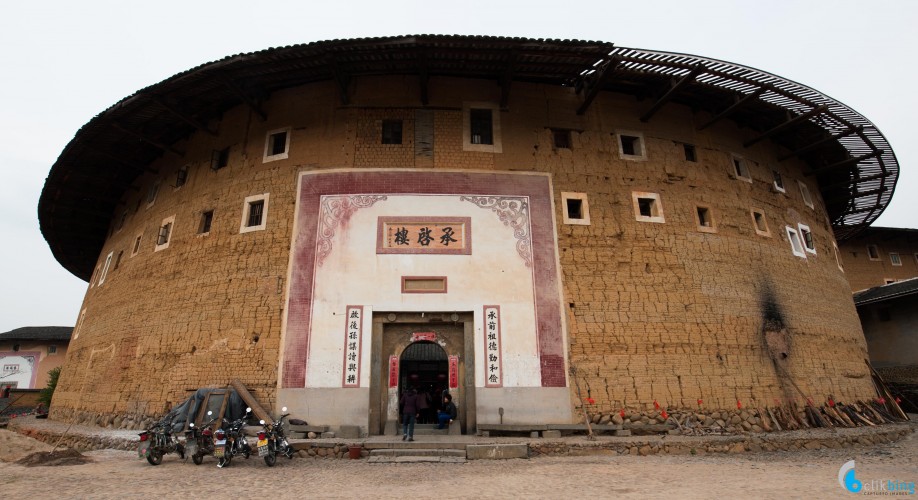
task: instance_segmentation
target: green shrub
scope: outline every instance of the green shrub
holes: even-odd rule
[[[59,377],[61,371],[61,367],[56,367],[48,372],[48,385],[43,389],[41,391],[38,399],[46,408],[50,406],[51,402]]]

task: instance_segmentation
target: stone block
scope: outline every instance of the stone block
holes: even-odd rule
[[[544,430],[546,431],[542,431],[542,437],[545,438],[560,438],[561,436],[561,431],[559,430]]]
[[[360,436],[360,427],[355,425],[341,425],[337,433],[337,437],[343,439],[358,439]]]
[[[517,458],[529,458],[529,449],[528,445],[522,444],[488,444],[486,445],[470,445],[466,447],[467,458],[471,460],[493,460]]]

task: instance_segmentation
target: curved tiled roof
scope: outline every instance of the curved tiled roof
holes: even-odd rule
[[[846,239],[876,219],[889,203],[898,177],[898,162],[884,137],[871,122],[847,106],[809,87],[753,68],[698,56],[620,47],[604,42],[468,36],[415,35],[409,36],[324,41],[235,55],[188,70],[128,96],[92,119],[79,130],[51,168],[37,208],[41,230],[56,259],[73,274],[88,281],[104,241],[117,204],[125,190],[162,154],[180,154],[172,145],[199,130],[207,132],[207,121],[219,119],[223,112],[244,103],[259,111],[258,103],[277,90],[320,81],[336,81],[345,105],[350,78],[386,74],[418,75],[423,90],[430,75],[490,79],[501,85],[505,102],[513,81],[575,87],[582,98],[581,113],[600,91],[624,92],[642,98],[648,105],[643,121],[651,121],[656,110],[670,102],[684,104],[699,112],[699,129],[726,117],[751,131],[747,146],[765,138],[781,145],[788,151],[780,160],[796,156],[804,160],[817,178],[838,239]]]
[[[22,327],[4,333],[0,333],[0,341],[19,340],[52,340],[57,341],[70,340],[74,327],[47,326],[39,327]]]

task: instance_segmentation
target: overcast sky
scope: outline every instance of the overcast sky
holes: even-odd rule
[[[74,325],[87,285],[67,272],[54,259],[38,228],[37,202],[50,166],[79,128],[97,114],[131,93],[192,67],[230,55],[286,45],[333,39],[414,34],[494,35],[607,41],[622,46],[695,54],[750,66],[805,84],[848,105],[871,120],[888,139],[903,169],[892,202],[875,226],[918,227],[913,215],[918,213],[918,142],[912,122],[916,113],[914,49],[918,49],[918,1],[713,1],[709,0],[501,1],[389,1],[359,2],[160,0],[156,2],[43,0],[5,2],[0,12],[0,199],[2,242],[0,246],[0,333],[22,326]]]

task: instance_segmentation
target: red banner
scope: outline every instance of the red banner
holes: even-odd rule
[[[425,341],[432,341],[430,342],[436,341],[438,335],[434,332],[417,332],[412,334],[411,340],[412,342]]]
[[[453,389],[459,387],[458,359],[458,356],[453,355],[448,357],[449,361],[449,388]]]
[[[399,366],[399,357],[394,355],[389,357],[389,387],[394,388],[398,386]]]

